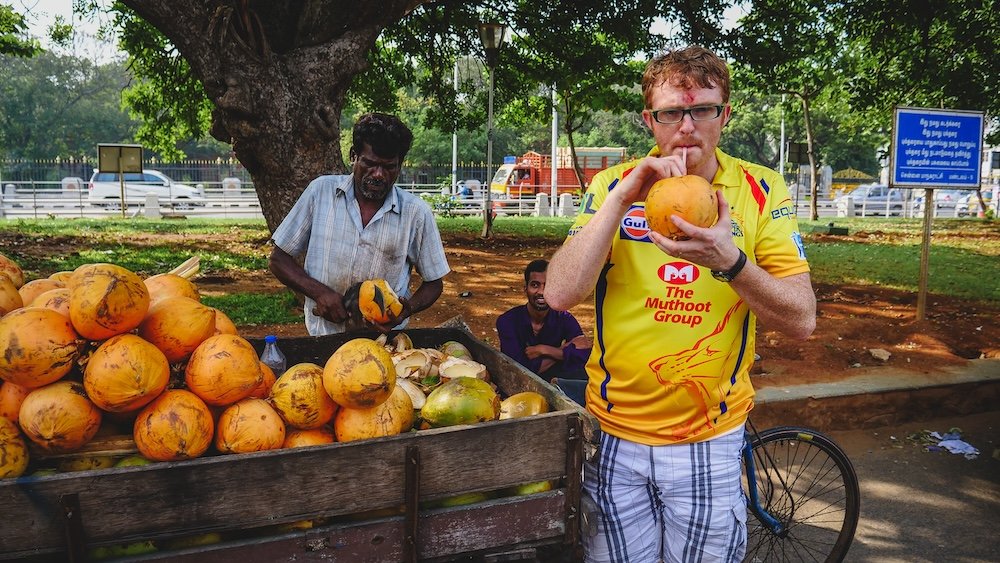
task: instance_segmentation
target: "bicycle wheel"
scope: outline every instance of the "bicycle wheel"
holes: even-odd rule
[[[745,562],[791,561],[796,562],[814,561],[837,562],[843,561],[852,542],[859,518],[860,496],[856,472],[843,450],[829,438],[810,429],[791,427],[778,427],[765,430],[750,440],[760,507],[783,524],[786,530],[777,535],[756,517],[747,519],[748,539]],[[754,506],[748,511],[754,514]]]

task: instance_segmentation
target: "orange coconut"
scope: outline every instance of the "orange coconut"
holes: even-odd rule
[[[32,389],[57,381],[71,370],[80,351],[81,343],[68,318],[53,310],[39,307],[27,307],[15,310],[0,318],[0,368],[0,378]]]
[[[18,290],[22,298],[23,303],[30,304],[37,296],[50,290],[66,287],[64,283],[54,280],[46,278],[42,278],[29,281],[22,285]]]
[[[87,398],[83,384],[72,381],[59,381],[33,390],[23,400],[19,414],[19,423],[22,430],[29,439],[51,453],[68,453],[79,449],[92,439],[100,427],[102,416],[100,409]]]
[[[210,405],[219,406],[229,405],[249,396],[263,380],[258,356],[251,344],[243,338],[235,335],[220,334],[209,337],[193,352],[187,363],[185,370],[185,381],[188,388]]]
[[[7,418],[0,417],[0,479],[18,477],[24,474],[28,467],[29,453],[27,446],[16,424]]]
[[[328,423],[333,417],[337,409],[337,405],[325,390],[323,384],[323,368],[313,363],[300,363],[289,368],[277,380],[272,388],[268,401],[288,425],[302,429],[311,429],[320,427]]]
[[[212,441],[215,426],[213,416],[207,405],[192,392],[182,389],[168,389],[142,410],[136,418],[133,428],[133,438],[137,448],[144,457],[158,461],[174,461],[199,457],[207,451]]]
[[[402,304],[394,291],[383,278],[363,281],[359,289],[358,306],[363,317],[371,322],[380,324],[388,322],[391,315],[399,315],[402,310]]]
[[[47,291],[38,295],[34,299],[28,306],[48,308],[58,312],[70,319],[70,289],[63,287]]]
[[[408,393],[400,386],[396,386],[386,401],[372,408],[341,408],[334,419],[334,431],[338,442],[344,442],[396,435],[410,430],[413,426],[415,419],[413,404]]]
[[[176,296],[182,296],[190,298],[196,301],[200,301],[200,294],[195,284],[188,279],[175,274],[167,273],[160,273],[143,280],[146,286],[149,291],[151,303],[167,297]]]
[[[712,227],[718,219],[717,195],[708,180],[696,175],[685,175],[678,177],[663,178],[652,185],[648,193],[645,202],[645,215],[649,228],[669,238],[676,240],[683,240],[689,237],[670,220],[671,215],[676,215],[699,227]]]
[[[17,423],[21,404],[31,389],[11,382],[3,382],[0,386],[0,418],[6,418]]]
[[[72,277],[73,271],[60,271],[52,273],[48,277],[49,279],[54,280],[61,283],[65,286],[67,286],[71,277]]]
[[[285,438],[285,424],[279,415],[264,399],[247,398],[227,407],[220,416],[216,433],[215,442],[216,449],[223,453],[244,453],[267,450],[280,449],[283,445]]]
[[[6,275],[0,275],[0,317],[11,311],[19,308],[24,305],[23,298],[14,283]]]
[[[215,308],[216,317],[215,326],[215,334],[225,334],[238,335],[238,330],[236,326],[230,318],[226,314]]]
[[[335,443],[336,439],[331,427],[329,425],[318,428],[312,429],[301,429],[289,427],[286,430],[286,436],[282,447],[287,448],[303,447]]]
[[[85,370],[83,382],[89,397],[101,409],[112,412],[132,412],[148,404],[164,391],[170,379],[170,366],[164,354],[156,346],[133,334],[124,334],[113,337],[102,343],[90,357]]]
[[[351,408],[369,408],[379,405],[389,397],[395,387],[396,373],[391,357],[384,347],[373,340],[365,338],[356,338],[342,345],[328,360],[324,368],[323,381],[324,386],[331,398],[341,406]]]
[[[16,288],[20,288],[25,283],[25,279],[23,271],[15,261],[0,253],[0,276],[5,275],[9,278]]]
[[[138,327],[138,334],[161,350],[171,364],[187,359],[201,343],[214,334],[216,316],[214,310],[187,296],[176,295],[163,297],[150,306],[148,313]]]
[[[141,278],[134,272],[113,264],[98,263],[84,265],[75,270],[69,284],[71,292],[70,315],[73,325],[79,334],[90,340],[103,340],[132,330],[137,327],[145,316],[149,305],[149,293]]]
[[[272,369],[261,361],[260,363],[260,367],[263,377],[261,382],[248,397],[255,398],[265,399],[269,396],[273,386],[276,381],[276,377]]]

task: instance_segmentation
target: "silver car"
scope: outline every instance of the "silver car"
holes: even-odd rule
[[[938,217],[956,217],[956,204],[966,192],[961,190],[953,189],[933,189],[933,204],[934,202],[933,216]],[[923,190],[915,190],[919,194],[913,200],[911,204],[912,216],[917,217],[923,217],[925,208]]]
[[[201,189],[177,182],[157,170],[143,170],[143,173],[124,173],[125,202],[127,206],[139,206],[145,204],[147,194],[156,194],[160,206],[171,206],[178,209],[188,209],[205,204],[205,198]],[[88,184],[88,197],[90,204],[111,209],[120,209],[122,193],[121,181],[117,172],[95,171]]]
[[[869,184],[859,186],[853,190],[837,198],[835,202],[838,215],[843,216],[883,216],[888,215],[903,216],[906,200],[904,189],[891,189],[883,184]],[[847,209],[849,203],[852,207],[851,211]]]

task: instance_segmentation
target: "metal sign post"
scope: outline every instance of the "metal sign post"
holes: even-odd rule
[[[917,320],[925,320],[927,285],[934,188],[980,188],[980,164],[983,145],[984,113],[977,111],[897,107],[894,114],[890,164],[889,188],[925,188],[923,232],[918,290]]]
[[[120,205],[123,219],[126,215],[125,181],[124,173],[142,173],[143,165],[143,149],[141,145],[108,144],[98,144],[98,169],[102,171],[117,171],[120,182],[121,196]]]

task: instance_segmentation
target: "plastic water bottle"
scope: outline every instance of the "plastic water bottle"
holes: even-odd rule
[[[277,345],[277,337],[274,335],[267,335],[265,338],[265,345],[260,358],[261,362],[270,367],[276,377],[280,377],[286,369],[286,357]]]

